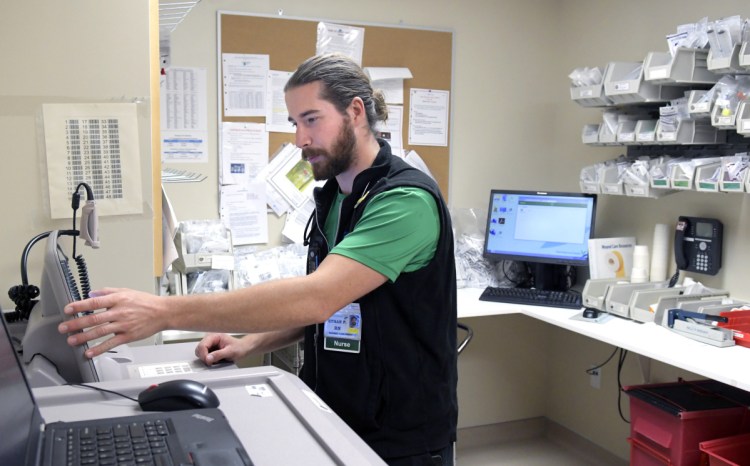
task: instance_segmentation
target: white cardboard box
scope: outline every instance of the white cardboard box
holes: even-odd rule
[[[636,243],[635,237],[614,237],[612,238],[600,238],[590,239],[588,244],[589,254],[589,258],[590,278],[594,279],[605,278],[614,278],[628,280],[631,274],[633,253]]]

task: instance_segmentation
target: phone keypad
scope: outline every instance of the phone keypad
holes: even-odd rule
[[[704,272],[709,270],[710,262],[709,256],[706,254],[702,254],[698,253],[696,257],[695,267],[697,271]]]

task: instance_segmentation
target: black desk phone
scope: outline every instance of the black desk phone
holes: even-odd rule
[[[676,264],[679,270],[688,271],[711,275],[716,275],[721,267],[723,226],[719,220],[710,218],[690,217],[680,216],[676,226],[674,244]]]

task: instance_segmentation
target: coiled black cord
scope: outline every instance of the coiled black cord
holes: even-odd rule
[[[84,299],[88,299],[91,290],[87,267],[85,260],[82,255],[79,255],[74,258],[77,266],[81,296]]]
[[[86,199],[90,201],[94,199],[93,191],[87,183],[81,181],[78,185],[72,195],[71,200],[71,207],[73,211],[72,220],[72,226],[73,230],[76,230],[76,213],[80,205],[80,200],[81,200],[79,192],[82,186],[86,192]],[[72,255],[77,262],[79,257],[81,257],[76,255],[77,237],[78,236],[74,237],[72,249],[73,251]]]
[[[77,265],[80,289],[82,298],[87,299],[91,290],[88,272],[85,260],[82,255],[76,255],[77,235],[73,240],[73,258]],[[93,200],[94,198],[93,191],[87,183],[80,182],[72,196],[72,202],[71,206],[73,210],[72,220],[74,231],[76,228],[76,212],[80,205],[80,196],[79,192],[81,187],[85,188],[87,200]]]

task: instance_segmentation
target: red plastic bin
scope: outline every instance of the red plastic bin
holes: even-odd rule
[[[743,466],[750,465],[750,434],[742,434],[740,435],[700,442],[699,446],[701,451],[705,453],[708,457],[708,466]]]
[[[718,326],[728,328],[734,330],[734,340],[737,345],[746,347],[750,347],[750,310],[734,310],[722,312],[719,314],[729,320],[725,323],[718,323]]]
[[[630,465],[645,466],[670,466],[674,464],[669,457],[665,455],[661,449],[657,450],[649,446],[644,442],[632,437],[627,439],[631,446],[630,455]]]
[[[630,398],[631,435],[628,440],[631,445],[631,466],[700,466],[701,459],[700,442],[735,435],[742,432],[747,408],[710,390],[712,381],[701,381],[631,386],[623,388]]]

